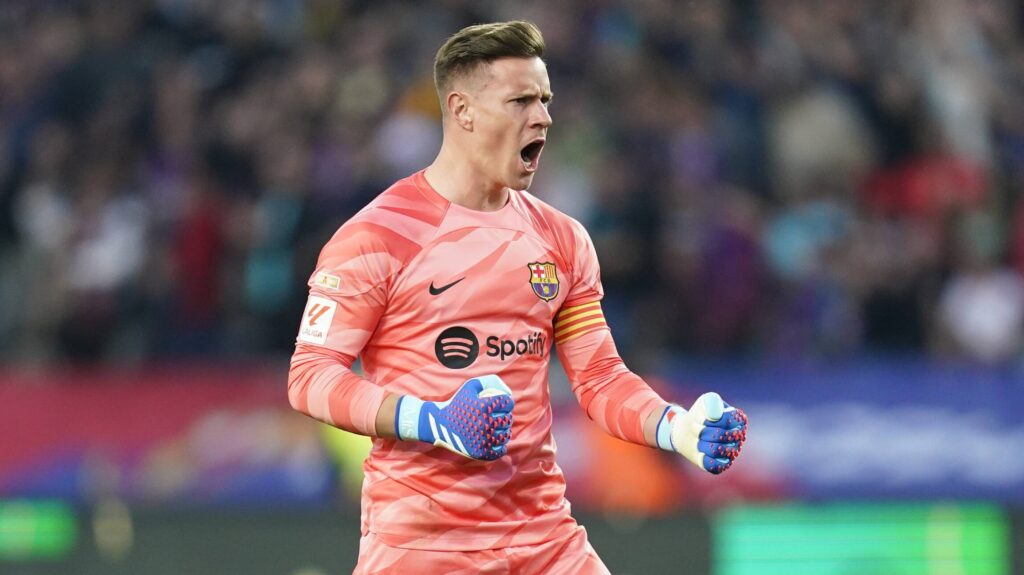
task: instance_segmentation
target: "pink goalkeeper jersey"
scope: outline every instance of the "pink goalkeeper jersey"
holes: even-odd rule
[[[565,482],[556,461],[548,383],[549,356],[555,342],[576,394],[589,416],[612,435],[643,444],[642,417],[664,402],[624,366],[616,352],[600,308],[602,294],[597,257],[583,226],[527,193],[512,191],[507,205],[495,212],[477,212],[449,202],[432,189],[421,171],[396,183],[341,227],[324,248],[314,273],[289,376],[289,396],[294,407],[326,423],[373,436],[375,416],[387,392],[409,394],[427,400],[446,400],[470,377],[497,373],[512,389],[515,405],[509,455],[493,462],[475,461],[425,443],[377,439],[364,466],[362,533],[373,532],[387,545],[432,550],[477,550],[538,543],[567,535],[576,525],[564,496]],[[362,359],[363,378],[349,369],[357,356]]]

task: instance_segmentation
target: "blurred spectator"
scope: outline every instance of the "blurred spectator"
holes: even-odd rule
[[[8,2],[0,10],[0,327],[0,358],[8,362],[134,360],[189,356],[287,356],[318,245],[384,185],[428,163],[439,136],[438,107],[431,80],[422,73],[444,36],[471,22],[512,18],[534,19],[548,36],[554,124],[534,193],[585,222],[593,235],[610,295],[605,310],[628,357],[656,360],[663,353],[766,354],[805,358],[863,353],[952,353],[992,363],[1019,359],[1024,241],[1024,38],[1021,7],[1011,0],[758,2],[696,0],[683,6],[667,0],[504,4],[458,0],[432,5],[360,2],[147,0],[126,5],[108,0]]]
[[[978,361],[989,362],[1011,359],[1020,355],[1024,334],[1024,280],[1014,271],[998,263],[1001,249],[998,227],[991,213],[976,210],[966,215],[957,223],[954,270],[942,293],[940,307],[943,349]]]

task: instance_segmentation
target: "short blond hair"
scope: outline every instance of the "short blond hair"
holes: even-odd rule
[[[470,74],[481,65],[505,57],[530,58],[543,56],[545,45],[541,32],[533,23],[525,21],[509,21],[474,25],[464,28],[450,37],[437,51],[434,63],[434,80],[443,111],[445,98],[456,78]]]

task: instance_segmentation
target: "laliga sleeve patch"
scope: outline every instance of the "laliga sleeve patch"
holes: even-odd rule
[[[325,272],[318,272],[315,277],[315,284],[324,287],[332,289],[338,289],[340,285],[340,278],[337,276],[329,274]]]
[[[322,345],[326,343],[329,331],[337,306],[336,302],[327,298],[316,296],[310,296],[305,307],[298,337],[300,341]]]

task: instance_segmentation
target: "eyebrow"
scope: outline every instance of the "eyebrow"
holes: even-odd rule
[[[534,97],[538,98],[545,103],[550,102],[554,97],[554,93],[549,91],[538,94],[538,93],[532,90],[527,90],[523,91],[514,92],[509,101],[525,97]]]

